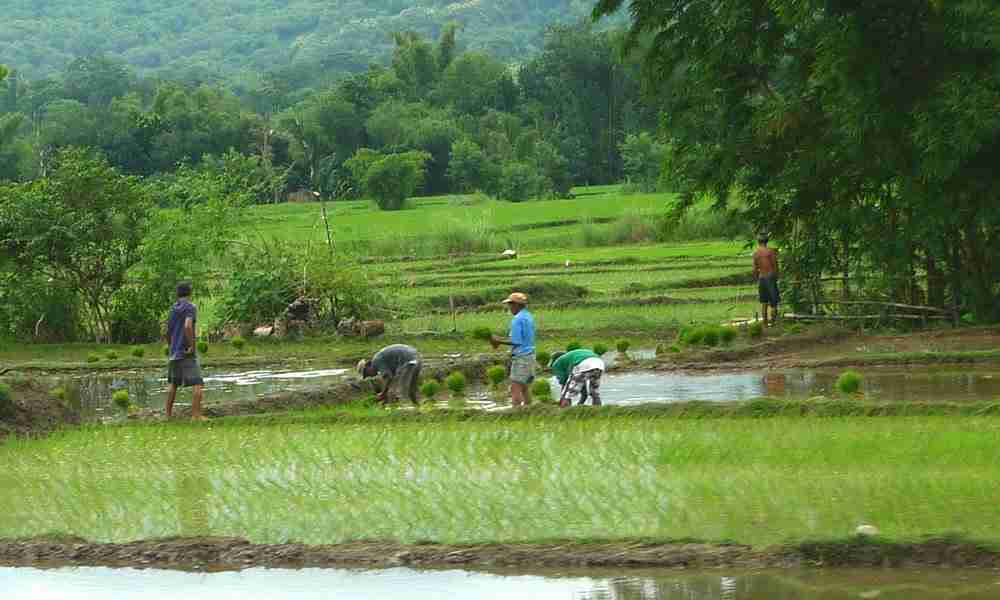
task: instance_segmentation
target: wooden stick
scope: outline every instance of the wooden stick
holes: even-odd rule
[[[824,301],[813,303],[819,306],[824,305],[853,305],[882,306],[913,310],[920,310],[940,313],[943,314],[951,314],[945,309],[933,307],[914,305],[887,302],[869,301]]]

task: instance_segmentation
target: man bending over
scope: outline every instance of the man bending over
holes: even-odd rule
[[[372,378],[380,375],[384,381],[383,391],[378,394],[378,400],[386,404],[393,400],[394,386],[398,385],[400,393],[405,393],[413,404],[419,404],[417,395],[422,361],[418,351],[410,345],[396,344],[383,348],[369,360],[363,360],[358,363],[358,373],[363,378]]]
[[[594,406],[598,406],[602,404],[600,392],[601,381],[606,369],[605,363],[597,354],[590,350],[582,349],[564,353],[558,352],[553,355],[551,366],[553,374],[559,382],[562,388],[560,396],[560,406],[564,407],[571,406],[574,396],[579,396],[579,405],[583,405],[586,401],[588,394]]]

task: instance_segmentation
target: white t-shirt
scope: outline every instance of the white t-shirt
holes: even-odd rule
[[[574,375],[594,370],[606,371],[606,367],[604,361],[597,357],[593,357],[586,359],[577,365],[573,370]]]

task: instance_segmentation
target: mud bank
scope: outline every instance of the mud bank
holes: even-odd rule
[[[427,568],[442,567],[485,568],[498,567],[551,568],[555,567],[696,569],[715,568],[774,569],[816,567],[839,568],[902,568],[943,567],[981,569],[1000,569],[1000,552],[974,543],[942,539],[906,544],[875,542],[863,537],[838,542],[812,543],[757,549],[748,546],[693,543],[651,543],[647,542],[449,545],[428,544],[408,545],[389,542],[361,542],[316,546],[296,544],[255,544],[239,538],[178,538],[118,544],[99,544],[76,538],[36,538],[0,541],[0,566],[106,566],[210,571],[247,569],[252,567],[295,568],[352,567],[377,568],[405,566]]]
[[[22,436],[41,435],[68,424],[78,424],[80,420],[79,411],[72,407],[72,400],[55,398],[49,389],[41,383],[33,380],[8,380],[4,382],[10,386],[13,410],[0,415],[0,441],[11,435]]]

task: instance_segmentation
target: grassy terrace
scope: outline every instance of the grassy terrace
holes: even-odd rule
[[[233,535],[261,542],[325,543],[363,539],[390,539],[406,542],[523,542],[556,539],[695,539],[760,545],[849,536],[862,522],[876,525],[887,539],[905,541],[932,534],[958,534],[1000,544],[1000,507],[996,502],[1000,421],[994,417],[961,416],[716,419],[678,419],[634,416],[616,419],[563,419],[536,415],[514,420],[385,419],[360,417],[339,421],[313,414],[290,420],[233,421],[205,426],[183,424],[84,429],[59,433],[41,441],[12,440],[0,447],[0,538],[58,532],[100,541],[120,541],[176,535]]]

